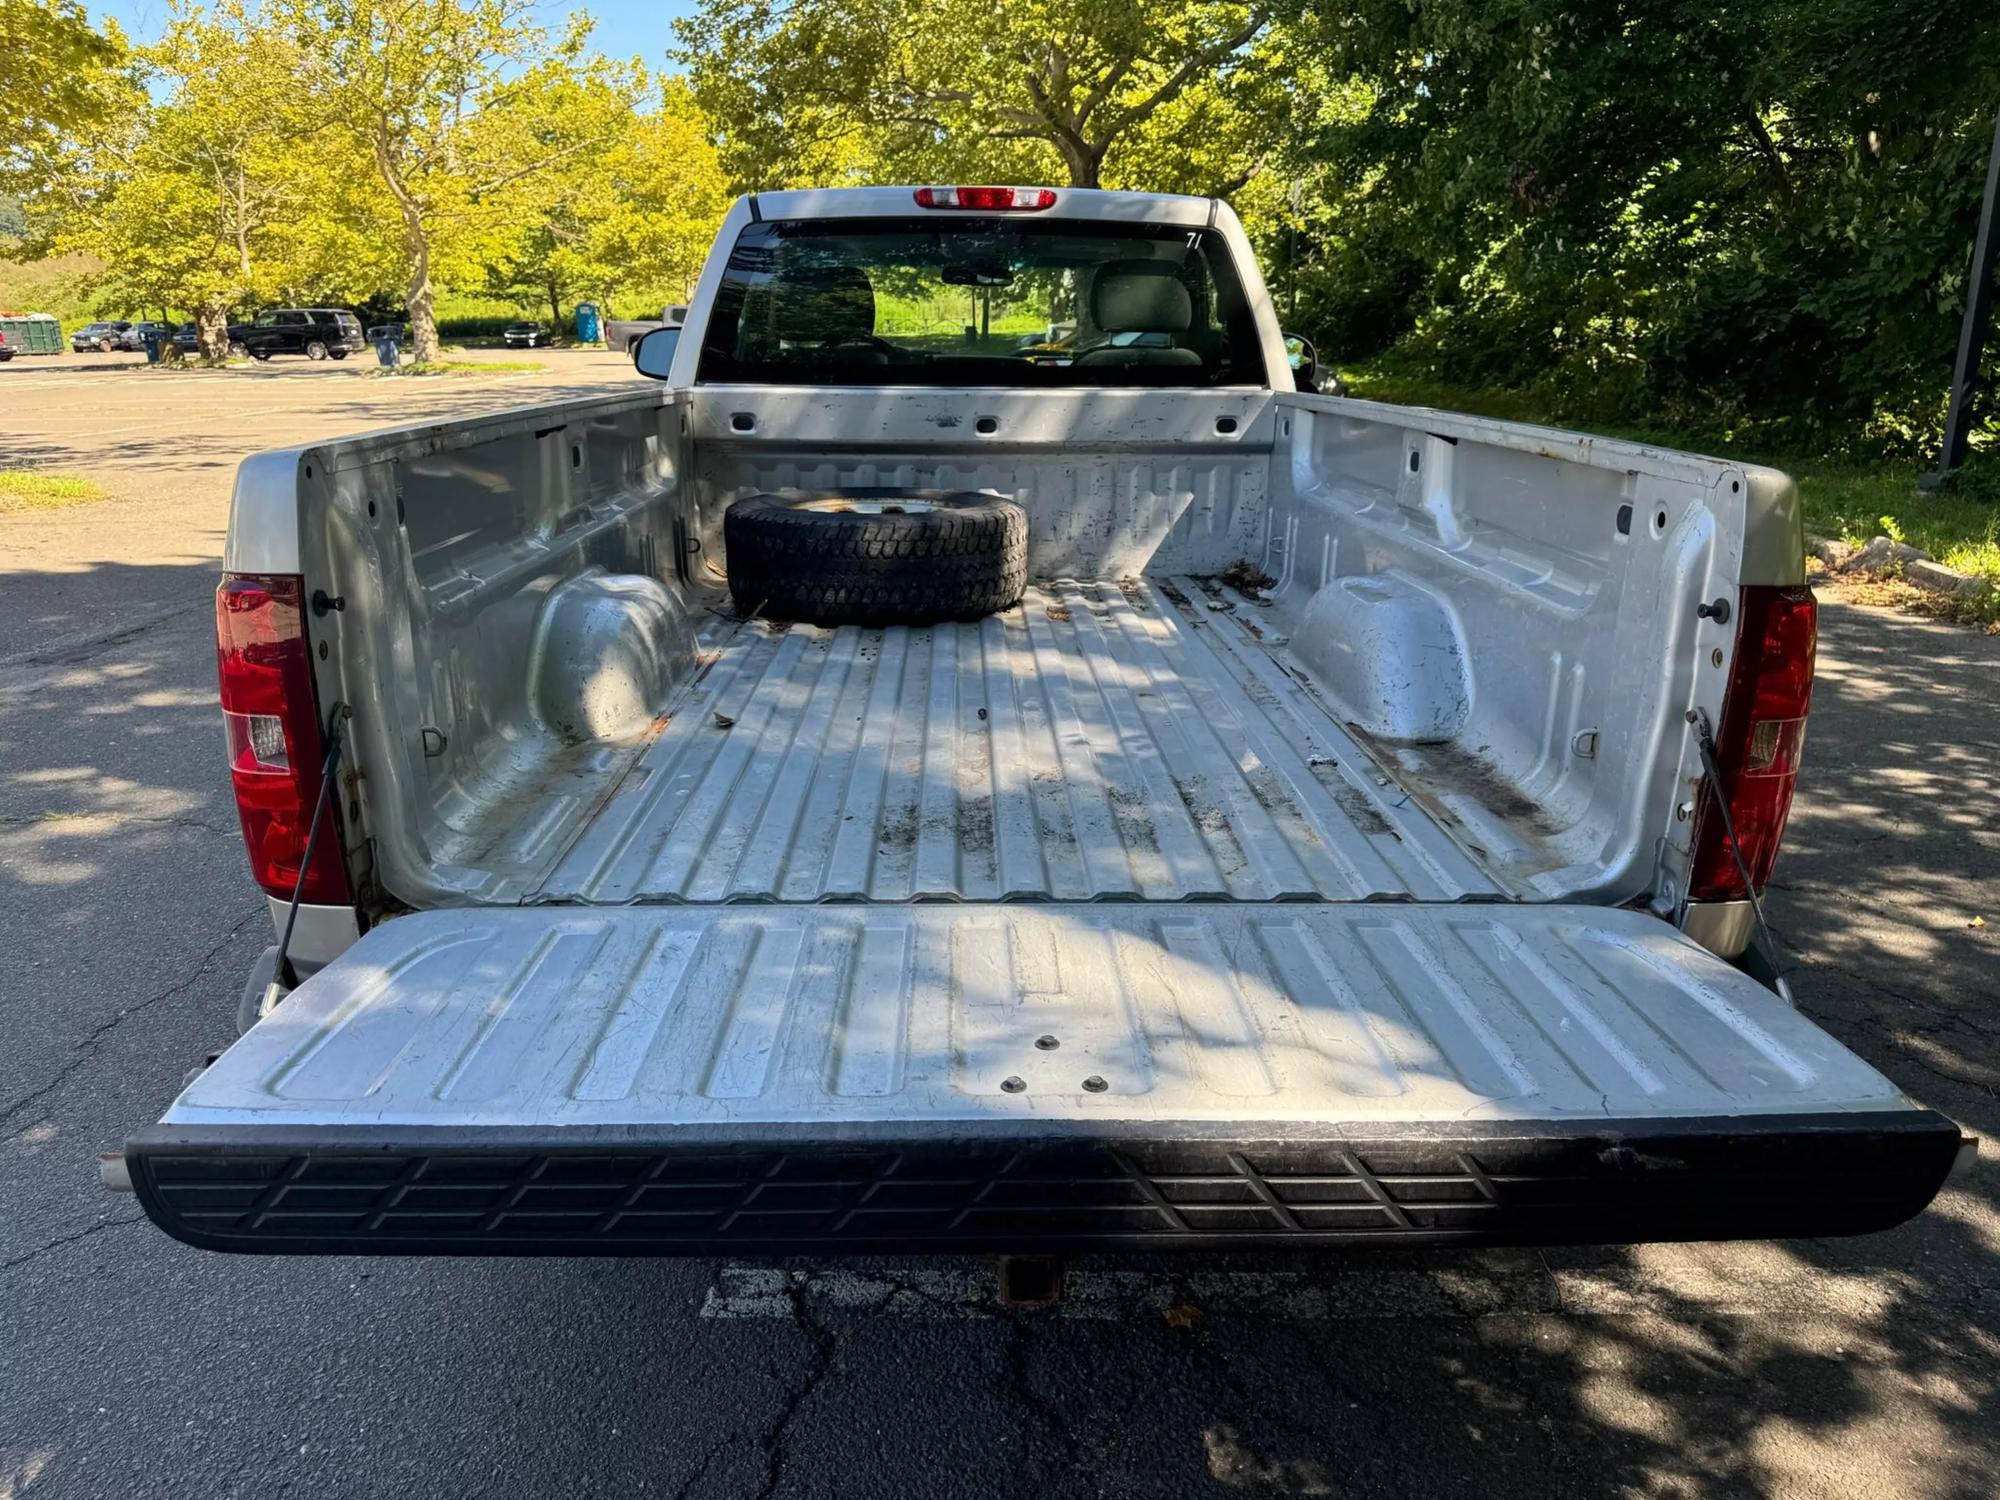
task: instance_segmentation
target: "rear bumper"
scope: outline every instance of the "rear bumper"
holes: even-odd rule
[[[1958,1127],[1931,1111],[1916,1109],[1731,1119],[1340,1126],[1120,1127],[914,1126],[454,1128],[434,1127],[267,1128],[162,1124],[130,1142],[126,1164],[146,1211],[168,1234],[198,1247],[232,1252],[517,1255],[954,1252],[1390,1244],[1623,1242],[1853,1234],[1885,1229],[1921,1211],[1947,1177],[1961,1145]]]

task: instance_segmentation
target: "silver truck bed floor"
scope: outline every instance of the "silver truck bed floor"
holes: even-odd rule
[[[669,704],[666,724],[607,795],[569,796],[561,809],[514,797],[459,862],[482,871],[515,872],[483,898],[620,904],[633,902],[1182,899],[1452,900],[1500,894],[1492,878],[1377,767],[1288,671],[1281,650],[1259,640],[1250,601],[1223,602],[1186,579],[1034,585],[1017,608],[973,623],[863,630],[718,620],[703,642],[702,675]]]
[[[790,1122],[1345,1122],[1671,1118],[1909,1109],[1896,1087],[1779,999],[1654,918],[1618,909],[1553,906],[1166,905],[1132,903],[430,911],[385,923],[320,972],[188,1087],[163,1123],[261,1125],[751,1125]]]

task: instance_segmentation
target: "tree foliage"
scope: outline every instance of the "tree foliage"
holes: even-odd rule
[[[1268,25],[1264,5],[1223,0],[1030,0],[998,7],[989,0],[714,0],[678,27],[697,97],[717,122],[730,171],[748,187],[826,180],[829,166],[878,180],[1064,181],[1074,186],[1118,185],[1135,166],[1169,191],[1239,184],[1277,121],[1247,102],[1271,81],[1270,55],[1257,46]]]
[[[22,154],[47,150],[56,139],[97,119],[107,105],[102,88],[124,56],[124,40],[114,27],[102,34],[92,28],[79,0],[0,0],[0,169],[15,163]]]
[[[606,304],[616,297],[653,309],[687,297],[727,202],[726,183],[706,123],[681,79],[654,80],[635,64],[549,79],[529,96],[519,125],[535,154],[549,164],[522,180],[515,197],[513,238],[489,266],[490,290],[524,301],[541,296],[559,322],[563,303],[587,297]],[[581,140],[589,149],[569,149]]]
[[[291,45],[299,65],[290,83],[317,122],[348,137],[355,155],[368,162],[393,214],[393,241],[400,253],[414,355],[420,363],[438,357],[435,305],[438,285],[474,285],[508,233],[511,187],[565,158],[604,143],[586,135],[545,143],[534,138],[535,98],[577,65],[590,27],[588,16],[577,16],[555,37],[534,21],[534,0],[266,0],[262,18]]]
[[[178,15],[157,44],[135,50],[118,87],[99,90],[101,105],[88,124],[31,152],[40,186],[28,209],[45,248],[88,254],[105,265],[97,290],[120,306],[159,312],[178,307],[195,313],[207,354],[220,357],[229,309],[254,301],[312,292],[352,295],[370,280],[370,240],[358,225],[359,208],[335,143],[300,116],[287,83],[296,63],[281,38],[246,24],[240,11]]]
[[[1964,291],[1968,250],[2000,86],[2000,13],[1978,0],[1771,0],[1721,7],[1708,0],[1637,0],[1595,7],[1556,0],[1344,0],[1338,7],[1299,5],[1293,23],[1328,75],[1357,79],[1371,98],[1364,112],[1324,124],[1305,151],[1326,166],[1327,264],[1315,283],[1317,315],[1377,345],[1398,341],[1432,373],[1458,382],[1539,383],[1567,406],[1614,413],[1670,408],[1708,420],[1747,411],[1918,443],[1935,423]]]

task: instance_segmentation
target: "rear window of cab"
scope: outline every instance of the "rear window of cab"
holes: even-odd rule
[[[706,328],[695,377],[699,383],[1073,387],[1266,385],[1261,345],[1243,286],[1221,234],[1207,228],[955,215],[951,218],[771,220],[746,225],[731,251]]]

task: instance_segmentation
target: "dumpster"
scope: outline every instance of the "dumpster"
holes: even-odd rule
[[[575,326],[579,341],[586,344],[596,344],[602,341],[602,326],[599,308],[595,303],[579,303],[575,310]]]
[[[62,352],[61,324],[49,314],[9,312],[0,312],[0,334],[4,334],[9,346],[19,354],[56,354]]]

